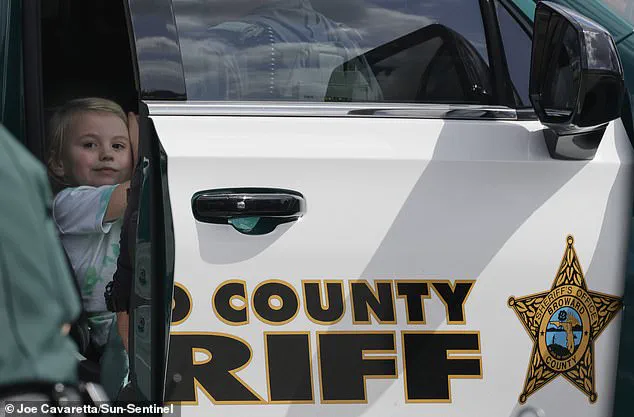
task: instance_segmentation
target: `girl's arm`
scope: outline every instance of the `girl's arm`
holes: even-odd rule
[[[103,221],[108,222],[113,221],[123,216],[125,209],[127,205],[127,191],[130,186],[130,180],[116,186],[111,195],[109,201],[104,217]]]
[[[104,222],[113,221],[123,216],[127,205],[128,190],[130,187],[130,180],[129,180],[117,186],[112,193],[104,218]],[[131,174],[135,172],[138,157],[139,129],[137,117],[134,113],[130,112],[128,115],[128,125],[131,148],[132,164]]]
[[[128,342],[129,332],[129,314],[126,312],[116,312],[117,320],[117,326],[118,332],[122,340],[126,352],[129,352]]]

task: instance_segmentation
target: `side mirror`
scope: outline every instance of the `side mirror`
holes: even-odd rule
[[[608,31],[589,19],[569,9],[550,2],[541,2],[536,6],[529,93],[531,101],[540,121],[552,130],[546,137],[552,157],[570,159],[591,159],[595,154],[606,124],[620,116],[624,92],[623,71],[615,43]]]

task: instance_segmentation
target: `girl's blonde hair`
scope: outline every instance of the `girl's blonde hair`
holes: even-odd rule
[[[60,164],[62,161],[65,143],[71,126],[76,116],[81,113],[90,112],[99,112],[112,114],[118,117],[127,125],[128,121],[125,113],[121,107],[116,103],[108,99],[92,97],[71,100],[57,108],[50,120],[49,125],[49,148],[47,164],[47,171],[53,190],[55,193],[71,185],[63,177],[58,175],[53,171],[53,167]]]

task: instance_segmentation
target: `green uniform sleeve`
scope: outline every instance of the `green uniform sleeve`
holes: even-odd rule
[[[63,323],[71,323],[79,316],[80,302],[66,264],[51,215],[51,193],[44,167],[0,126],[0,243],[0,331],[4,339],[0,346],[0,385],[11,384],[23,381],[76,382],[77,360],[74,353],[76,349],[73,341],[67,336],[63,336],[60,331]]]

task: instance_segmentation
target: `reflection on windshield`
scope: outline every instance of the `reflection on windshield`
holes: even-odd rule
[[[427,26],[439,23],[461,35],[486,67],[488,56],[478,1],[472,0],[226,0],[173,0],[185,72],[188,98],[194,100],[269,100],[324,101],[331,76],[335,68],[358,57],[356,64],[361,72],[369,72],[363,54]],[[375,80],[364,78],[364,84],[356,90],[354,101],[384,101],[382,90]],[[409,67],[398,76],[409,77],[416,84],[427,67]],[[407,101],[397,93],[390,100]],[[359,85],[359,78],[352,81]]]

